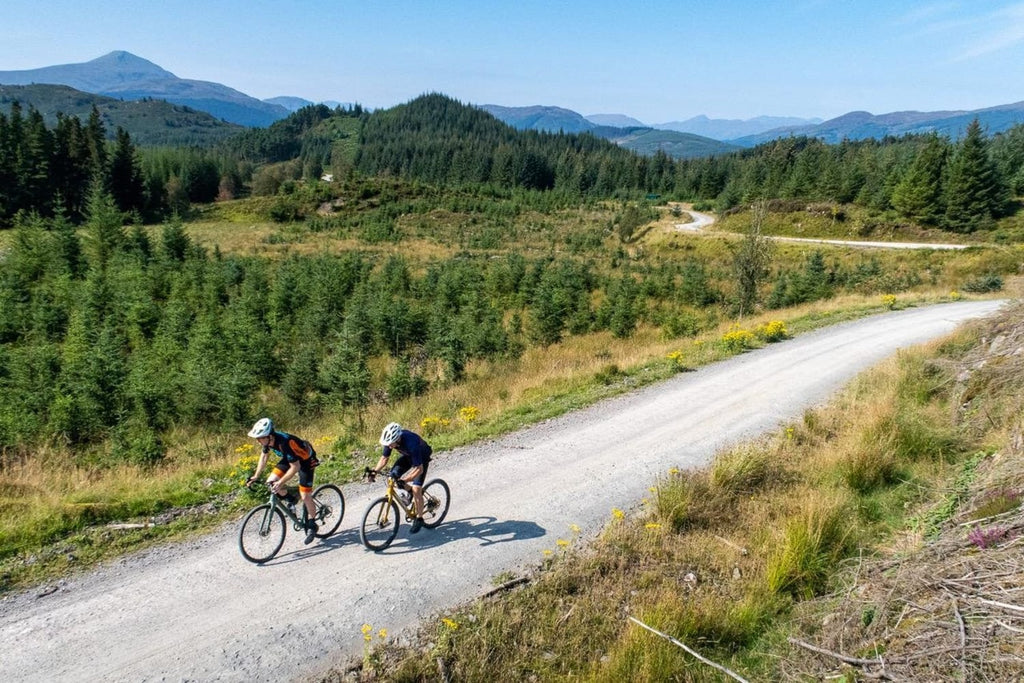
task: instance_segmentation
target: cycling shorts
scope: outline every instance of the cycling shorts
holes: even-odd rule
[[[315,465],[308,460],[298,460],[299,470],[298,476],[299,484],[299,491],[303,493],[308,493],[312,491],[314,476],[314,468],[319,462],[314,459]],[[290,468],[290,463],[288,459],[283,457],[273,469],[273,473],[279,478],[285,474]]]
[[[412,460],[410,456],[406,455],[402,455],[394,464],[391,469],[391,475],[394,479],[400,477],[412,467]],[[422,468],[421,472],[411,483],[416,486],[422,486],[425,480],[430,461],[427,460],[422,463]]]

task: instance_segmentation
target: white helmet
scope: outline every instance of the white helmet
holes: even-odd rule
[[[268,436],[273,430],[273,424],[270,418],[262,418],[257,421],[247,435],[252,438],[259,438]]]
[[[399,437],[402,431],[402,428],[400,424],[396,422],[391,422],[382,431],[379,442],[383,446],[388,446],[396,441]]]

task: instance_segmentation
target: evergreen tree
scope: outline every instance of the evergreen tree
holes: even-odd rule
[[[92,186],[87,207],[87,221],[85,227],[86,250],[91,268],[102,270],[105,269],[109,261],[125,242],[125,235],[122,216],[109,193],[104,190],[102,184],[97,181]]]
[[[924,224],[935,225],[939,223],[944,211],[943,203],[942,180],[948,153],[948,145],[945,140],[936,135],[930,135],[917,154],[908,170],[894,188],[891,200],[892,205],[901,215]]]
[[[957,146],[949,165],[945,186],[945,225],[947,229],[962,233],[966,233],[991,225],[994,218],[1002,213],[1005,194],[994,163],[988,154],[988,145],[979,123],[976,118],[968,127],[964,137]]]
[[[361,408],[368,403],[371,376],[366,357],[360,350],[358,342],[345,332],[335,336],[328,355],[320,369],[320,383],[330,402],[340,406]]]
[[[105,190],[108,177],[106,141],[106,131],[102,121],[102,117],[94,104],[84,130],[85,143],[88,154],[90,169],[90,176],[93,183],[100,179]]]
[[[136,152],[129,135],[124,129],[118,127],[116,132],[115,147],[110,159],[109,182],[110,191],[116,205],[122,212],[141,211],[145,208],[145,185],[141,168]]]

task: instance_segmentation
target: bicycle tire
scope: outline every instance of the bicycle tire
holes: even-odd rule
[[[386,497],[380,497],[369,504],[364,514],[360,528],[360,539],[364,546],[373,551],[380,551],[386,549],[393,541],[397,534],[400,521],[400,515],[398,506]]]
[[[286,525],[283,513],[269,504],[263,504],[254,508],[246,515],[239,529],[239,549],[244,558],[251,562],[259,564],[267,562],[278,553],[284,542],[286,531]]]
[[[316,510],[316,518],[319,528],[316,534],[316,538],[325,538],[331,536],[339,527],[343,518],[345,510],[345,501],[340,488],[332,484],[322,484],[312,493]]]
[[[434,479],[427,482],[422,490],[424,504],[423,519],[423,525],[427,528],[431,529],[435,528],[443,521],[447,514],[450,506],[450,488],[443,479]]]

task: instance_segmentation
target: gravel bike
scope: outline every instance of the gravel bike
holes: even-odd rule
[[[295,491],[289,491],[286,499],[270,491],[268,502],[254,507],[245,517],[239,529],[239,549],[244,558],[254,563],[264,563],[275,557],[283,545],[287,529],[286,518],[290,520],[295,531],[304,532],[308,515],[306,508]],[[316,511],[314,519],[318,526],[316,538],[325,538],[335,533],[341,523],[345,510],[345,501],[341,491],[335,484],[323,484],[315,489],[312,495]],[[254,482],[248,486],[251,490],[259,482]],[[296,512],[295,505],[302,509]]]
[[[387,479],[385,495],[371,502],[364,513],[360,529],[360,540],[369,550],[380,551],[386,549],[396,538],[403,512],[406,520],[411,522],[415,517],[415,503],[411,493],[403,483],[387,474]],[[450,492],[448,484],[440,479],[431,479],[422,487],[423,503],[423,526],[429,529],[436,528],[446,516],[450,505]],[[363,476],[371,481],[379,472],[366,467]]]

